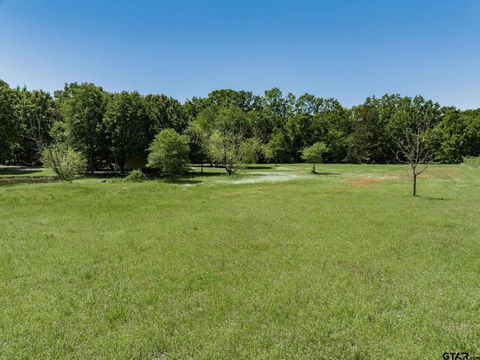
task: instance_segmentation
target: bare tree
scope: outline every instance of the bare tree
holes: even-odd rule
[[[426,170],[428,166],[434,159],[434,152],[435,126],[438,121],[440,114],[439,105],[430,101],[425,101],[422,97],[418,96],[412,99],[406,98],[395,114],[396,138],[397,152],[396,156],[399,161],[409,164],[411,169],[410,176],[412,180],[412,195],[417,196],[417,177]]]

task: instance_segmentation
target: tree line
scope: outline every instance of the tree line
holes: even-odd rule
[[[222,165],[230,175],[248,162],[296,162],[320,156],[324,162],[379,163],[411,162],[408,153],[402,148],[412,131],[406,132],[406,126],[417,127],[419,121],[429,125],[418,136],[429,134],[428,152],[431,160],[452,163],[461,162],[465,156],[480,156],[480,109],[462,110],[449,106],[444,106],[420,96],[406,97],[395,94],[367,98],[362,104],[348,108],[335,99],[305,94],[298,97],[290,93],[285,96],[277,87],[267,91],[261,96],[246,91],[216,90],[204,98],[195,97],[182,103],[171,97],[156,94],[142,95],[137,92],[125,92],[111,93],[92,83],[72,83],[51,94],[42,90],[29,90],[25,88],[12,88],[0,79],[0,163],[13,164],[40,164],[42,150],[53,144],[61,144],[82,154],[89,170],[139,168],[147,165],[147,158],[156,137],[162,130],[172,129],[187,146],[180,147],[192,163]],[[172,138],[177,135],[170,133],[164,136]]]

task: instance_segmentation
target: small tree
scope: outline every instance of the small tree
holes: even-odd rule
[[[245,164],[253,163],[257,161],[261,152],[261,145],[258,139],[252,138],[244,140],[233,134],[223,134],[218,131],[215,131],[210,138],[209,149],[210,157],[218,164],[224,167],[228,175],[232,175],[245,166]]]
[[[412,99],[406,98],[395,114],[394,123],[394,130],[397,146],[397,160],[408,163],[411,169],[412,191],[413,196],[417,196],[417,177],[426,170],[429,164],[434,158],[435,150],[433,145],[436,138],[435,130],[435,126],[438,121],[440,116],[439,105],[430,101],[425,101],[422,97],[418,96]]]
[[[165,175],[170,178],[174,178],[183,175],[188,171],[189,157],[189,149],[187,136],[178,134],[174,129],[165,129],[158,133],[149,148],[150,152],[148,156],[148,162],[147,166],[153,168],[158,168]]]
[[[42,153],[42,160],[43,164],[52,169],[59,179],[64,180],[71,180],[85,173],[87,168],[87,162],[84,156],[79,152],[77,152],[70,148],[62,144],[55,144],[44,149]]]
[[[212,133],[209,139],[208,150],[210,157],[214,162],[223,166],[229,175],[233,174],[243,167],[247,163],[253,161],[250,155],[256,151],[250,151],[255,147],[253,143],[249,143],[247,139],[248,127],[245,114],[242,109],[236,106],[231,105],[221,108],[215,118],[215,129]],[[255,140],[255,145],[259,142]]]
[[[325,143],[321,142],[317,142],[311,146],[307,147],[302,150],[302,159],[308,162],[312,163],[313,167],[312,168],[312,173],[316,173],[315,163],[321,163],[323,160],[323,154],[327,151],[327,147]]]

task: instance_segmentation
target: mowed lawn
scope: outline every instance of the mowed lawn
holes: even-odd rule
[[[461,166],[431,166],[419,180],[419,197],[411,198],[407,167],[374,165],[319,165],[320,176],[309,174],[309,164],[256,167],[234,177],[224,176],[221,169],[208,169],[210,176],[198,176],[174,184],[156,180],[139,183],[111,180],[86,179],[69,183],[27,184],[0,187],[0,358],[118,359],[441,359],[444,352],[457,351],[480,356],[480,172]]]

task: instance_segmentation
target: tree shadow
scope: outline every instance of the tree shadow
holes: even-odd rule
[[[127,173],[123,172],[111,171],[107,171],[99,170],[101,171],[96,171],[93,173],[87,173],[87,175],[86,176],[90,178],[110,178],[108,179],[115,178],[123,178],[127,176],[128,175],[128,171]]]
[[[0,175],[5,176],[16,176],[20,175],[31,174],[41,172],[44,170],[40,168],[39,169],[35,168],[31,168],[15,166],[9,166],[3,167],[4,166],[0,167]]]
[[[416,197],[431,201],[447,201],[451,200],[451,199],[443,197],[434,197],[428,196],[416,195]]]
[[[340,173],[332,172],[319,172],[315,171],[317,172],[312,172],[313,175],[328,176],[335,176],[340,175]]]
[[[245,169],[254,170],[260,170],[265,169],[267,170],[272,169],[275,167],[271,165],[258,166],[260,165],[253,165],[251,166],[246,166]]]
[[[165,182],[172,184],[185,185],[193,185],[201,183],[201,181],[193,178],[183,178],[169,179],[165,179],[164,177]]]
[[[204,173],[198,172],[190,172],[189,171],[188,176],[195,177],[210,177],[226,175],[228,173],[225,171],[221,172],[217,171],[213,172],[202,172]]]

